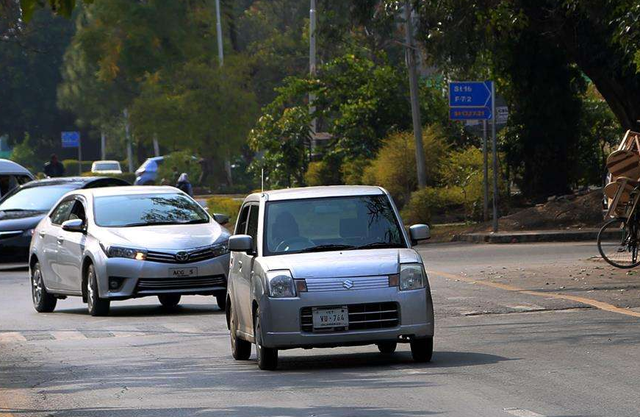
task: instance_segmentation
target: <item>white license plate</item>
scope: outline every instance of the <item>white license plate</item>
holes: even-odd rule
[[[189,277],[198,276],[198,268],[194,267],[195,268],[171,268],[169,269],[169,273],[170,277],[176,277],[174,278],[185,277]]]
[[[312,312],[313,316],[313,327],[316,329],[335,327],[343,327],[347,328],[349,323],[348,312],[348,307],[344,307],[327,309],[321,308],[313,308]]]

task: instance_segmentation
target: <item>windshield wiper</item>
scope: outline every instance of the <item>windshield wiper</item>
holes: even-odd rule
[[[117,226],[110,226],[113,227],[134,227],[147,226],[166,225],[170,225],[183,224],[177,222],[171,221],[167,221],[165,222],[145,222],[133,223]]]
[[[352,245],[342,244],[323,244],[325,245],[320,245],[303,249],[299,251],[296,251],[296,253],[315,252],[327,251],[338,250],[351,249],[355,249],[356,247]]]
[[[402,244],[387,242],[374,242],[367,244],[356,247],[356,249],[361,249],[380,248],[401,248],[405,246],[400,245]]]
[[[195,220],[191,220],[184,222],[179,222],[175,224],[195,224],[208,223],[208,221],[203,219],[193,219]]]

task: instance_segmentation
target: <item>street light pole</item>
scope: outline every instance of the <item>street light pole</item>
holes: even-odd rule
[[[310,76],[315,79],[316,73],[316,27],[317,23],[316,10],[316,0],[310,0],[310,17],[309,36],[310,40],[309,51],[309,62]],[[314,103],[316,97],[314,93],[309,93],[309,113],[314,114],[316,109]],[[314,117],[311,122],[311,129],[314,136],[317,132],[317,119]]]
[[[222,66],[224,61],[223,47],[222,32],[221,24],[220,9],[220,0],[215,0],[216,10],[216,22],[217,42],[218,48],[219,66]]]
[[[404,10],[405,18],[406,54],[407,68],[408,66],[413,125],[415,144],[417,175],[419,188],[424,188],[426,185],[426,176],[425,161],[423,149],[421,120],[418,93],[418,84],[415,59],[415,49],[412,32],[411,11],[410,0],[405,0]]]

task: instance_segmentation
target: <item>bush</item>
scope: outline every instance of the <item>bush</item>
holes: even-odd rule
[[[443,188],[426,187],[426,188],[413,192],[409,201],[402,210],[403,221],[407,224],[424,223],[430,223],[434,214],[440,214],[450,209],[458,207],[463,203],[462,194],[459,187]]]
[[[333,185],[342,184],[341,167],[341,161],[338,156],[329,154],[322,161],[316,162],[311,162],[305,174],[305,183],[310,186]]]
[[[65,168],[65,176],[75,176],[79,175],[78,169],[79,161],[76,159],[67,159],[61,161]],[[90,172],[92,167],[93,161],[82,161],[82,173]]]
[[[342,177],[345,184],[352,185],[369,184],[365,180],[365,175],[366,170],[371,164],[371,160],[364,158],[358,158],[353,160],[345,161],[341,168],[342,173]],[[375,183],[375,178],[371,181]]]
[[[191,152],[187,150],[170,153],[165,157],[163,162],[158,169],[157,183],[160,184],[164,178],[171,186],[175,185],[178,179],[175,174],[173,168],[177,168],[177,176],[183,173],[187,173],[190,182],[194,185],[199,183],[202,172],[202,168],[197,158],[194,158]]]
[[[401,132],[390,135],[384,142],[383,146],[369,167],[364,170],[362,181],[368,184],[381,186],[387,189],[401,206],[407,203],[411,194],[417,187],[417,182],[415,152],[415,142],[412,132]],[[448,150],[442,129],[435,124],[424,129],[423,134],[423,144],[426,167],[427,185],[433,186],[439,183],[441,167]]]
[[[233,229],[242,204],[242,200],[234,199],[233,198],[216,196],[217,197],[212,197],[207,200],[207,208],[210,214],[218,213],[228,215],[230,218],[228,228]]]

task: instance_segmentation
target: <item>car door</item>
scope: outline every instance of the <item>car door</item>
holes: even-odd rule
[[[245,332],[248,327],[246,321],[247,314],[244,310],[248,309],[250,314],[251,306],[244,305],[242,301],[245,298],[241,296],[244,290],[243,286],[247,284],[242,275],[246,261],[243,253],[239,252],[231,252],[230,261],[229,284],[231,289],[230,293],[232,304],[238,319],[239,330]],[[234,233],[235,234],[246,234],[248,221],[249,217],[250,205],[247,204],[242,207]]]
[[[85,233],[65,231],[60,228],[57,241],[58,247],[58,255],[61,284],[62,289],[68,292],[74,292],[81,293],[82,283],[81,269],[85,243],[87,237]],[[86,216],[86,203],[82,197],[77,196],[67,220],[80,219],[86,227],[87,223]]]
[[[75,202],[74,198],[67,198],[58,204],[46,221],[46,225],[39,230],[39,236],[42,240],[42,249],[40,262],[45,284],[48,288],[58,290],[62,289],[58,256],[59,249],[58,240],[61,230],[61,225],[69,216]]]
[[[239,258],[242,263],[239,278],[241,283],[238,294],[242,306],[243,322],[246,326],[245,332],[253,334],[252,290],[253,271],[257,245],[258,244],[257,237],[259,214],[259,204],[250,204],[249,209],[247,224],[246,234],[252,236],[253,240],[253,248],[252,253],[240,253]]]

